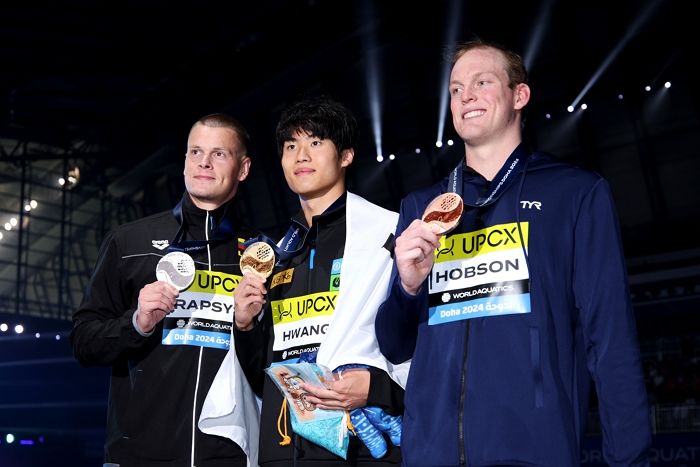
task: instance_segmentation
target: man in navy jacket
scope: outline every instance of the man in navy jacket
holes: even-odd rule
[[[592,376],[599,402],[605,460],[612,466],[646,466],[651,439],[649,412],[616,212],[608,184],[599,175],[558,161],[550,156],[528,151],[522,142],[521,114],[531,95],[521,57],[496,44],[473,40],[459,47],[454,57],[449,88],[453,125],[464,142],[465,157],[446,180],[410,194],[402,201],[395,245],[395,263],[389,293],[375,320],[380,349],[394,364],[413,358],[406,388],[402,449],[405,466],[578,466]],[[464,213],[456,229],[445,234],[436,223],[421,220],[427,205],[440,194],[454,192],[464,200]]]

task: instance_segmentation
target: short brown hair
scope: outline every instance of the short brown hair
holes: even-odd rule
[[[250,137],[248,132],[241,122],[227,114],[221,113],[214,113],[205,116],[196,121],[192,126],[192,128],[199,124],[209,127],[218,128],[227,128],[233,130],[236,134],[242,146],[243,152],[240,156],[247,155],[249,144],[250,146]]]
[[[477,38],[477,39],[459,43],[452,57],[451,64],[454,65],[460,57],[470,50],[477,49],[493,49],[501,52],[506,60],[506,70],[509,80],[508,87],[513,89],[520,83],[528,84],[528,75],[521,56],[513,51],[498,43]]]

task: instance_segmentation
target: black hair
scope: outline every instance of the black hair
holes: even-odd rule
[[[296,132],[301,131],[318,138],[331,140],[335,145],[339,153],[346,149],[354,149],[357,143],[358,131],[357,120],[349,109],[339,102],[326,95],[302,98],[283,110],[276,129],[276,139],[278,152],[281,156],[285,142],[292,140]]]

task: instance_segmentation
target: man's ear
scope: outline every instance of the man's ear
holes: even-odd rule
[[[353,161],[354,157],[354,148],[348,148],[350,149],[345,149],[341,151],[340,157],[341,161],[341,167],[346,167],[350,165]]]
[[[514,110],[520,110],[526,106],[530,99],[530,89],[528,85],[524,83],[519,83],[516,87],[514,91]]]
[[[251,158],[244,154],[240,161],[240,165],[237,180],[241,181],[245,180],[248,176],[251,164]]]

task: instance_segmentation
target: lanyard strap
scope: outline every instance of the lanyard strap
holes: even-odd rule
[[[479,197],[476,201],[472,202],[465,200],[462,194],[463,188],[462,184],[465,161],[461,161],[453,170],[450,175],[448,183],[448,190],[456,193],[462,198],[465,205],[476,208],[490,205],[497,201],[498,199],[512,183],[524,165],[528,157],[522,146],[518,146],[515,151],[511,154],[492,181],[490,190],[487,196]]]
[[[292,218],[291,224],[278,246],[272,239],[263,233],[244,242],[244,246],[247,247],[253,243],[261,241],[267,243],[273,250],[277,259],[277,265],[281,264],[298,255],[303,251],[310,238],[310,233],[314,223],[312,218],[312,227],[307,227],[296,220]],[[345,204],[346,200],[346,193],[331,204],[321,215],[331,212]]]

